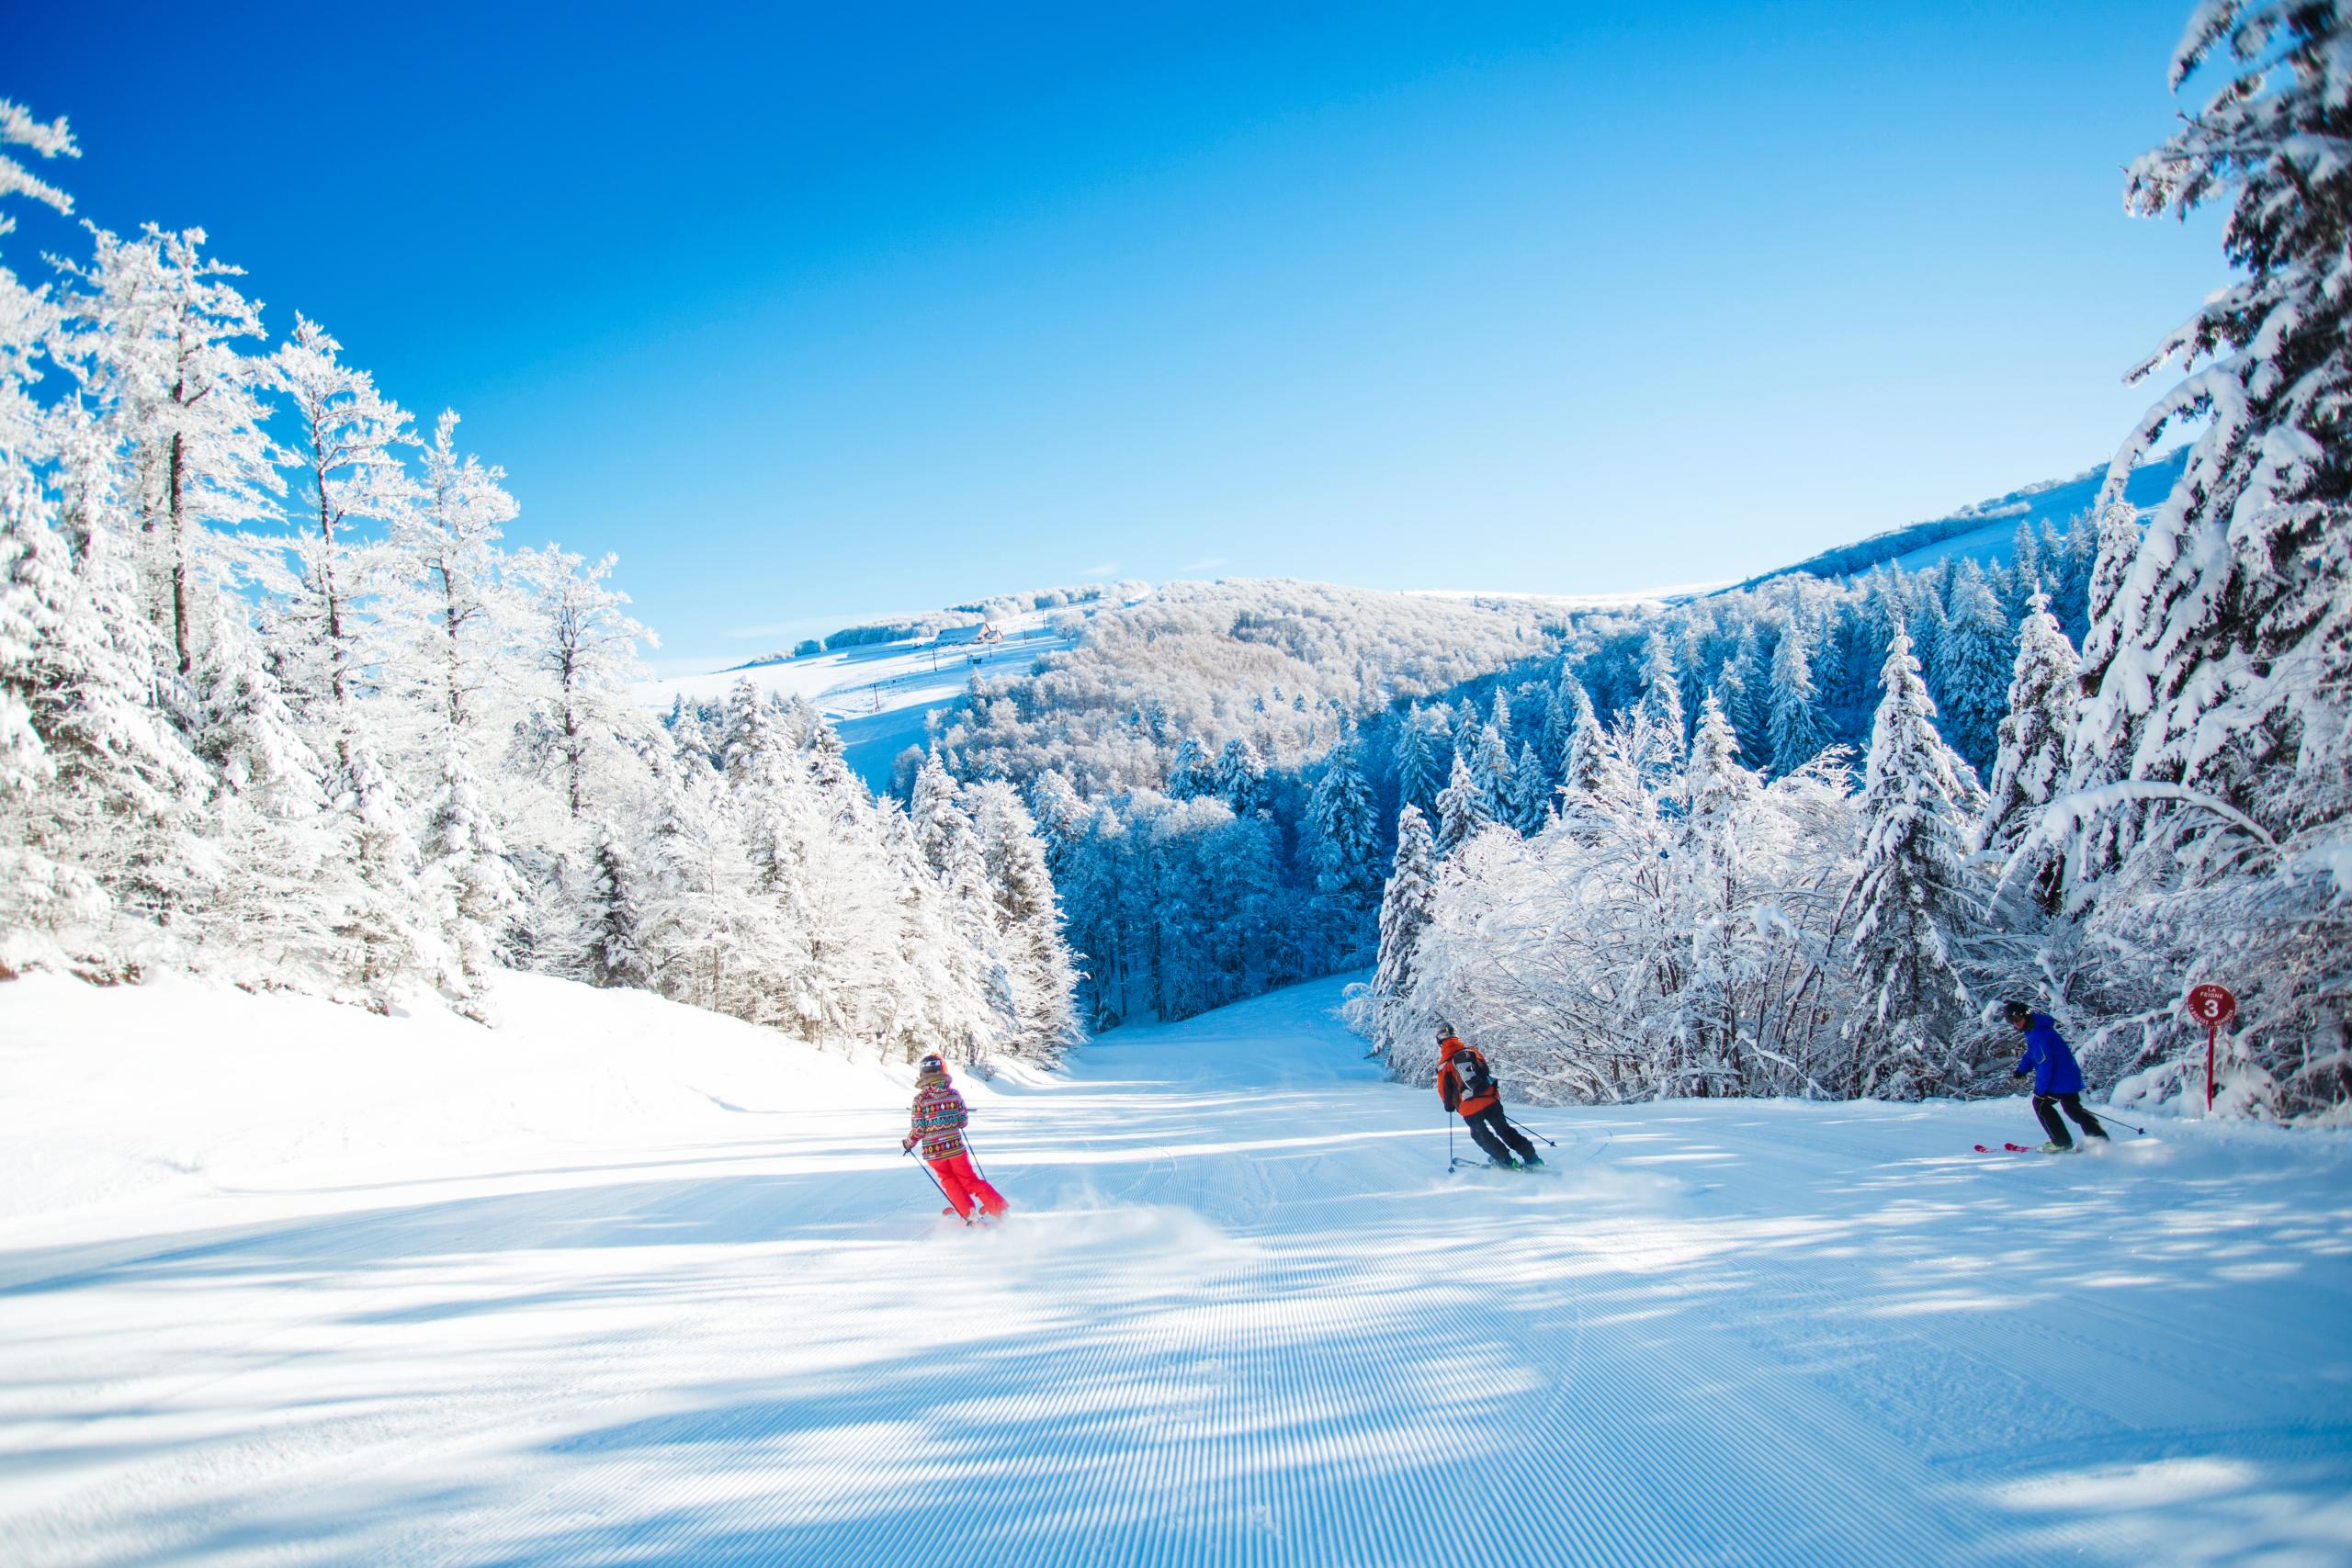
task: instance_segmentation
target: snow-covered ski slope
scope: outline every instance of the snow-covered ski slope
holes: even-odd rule
[[[952,1228],[898,1145],[904,1083],[666,1003],[526,979],[503,988],[503,1032],[175,986],[101,992],[43,978],[0,987],[0,1104],[8,1107],[9,1211],[0,1230],[0,1559],[49,1563],[1173,1564],[2344,1562],[2352,1552],[2352,1153],[2344,1135],[2180,1124],[2068,1160],[1967,1151],[2030,1130],[2023,1101],[1924,1107],[1721,1102],[1527,1113],[1560,1142],[1553,1175],[1442,1174],[1446,1130],[1430,1095],[1385,1083],[1324,1014],[1338,988],[1318,984],[1088,1047],[1069,1075],[973,1089],[976,1148],[1020,1213],[997,1232]]]

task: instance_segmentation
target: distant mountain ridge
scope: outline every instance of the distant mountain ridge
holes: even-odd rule
[[[1966,555],[1988,565],[2007,563],[2016,525],[2064,525],[2090,511],[2109,469],[2103,463],[2070,478],[2040,482],[1963,508],[1945,516],[1889,530],[1760,574],[1733,586],[1747,589],[1785,575],[1801,573],[1824,578],[1850,578],[1889,562],[1911,571]],[[2124,491],[2125,500],[2145,511],[2161,501],[2179,478],[2188,453],[2185,447],[2145,462],[2131,475]]]

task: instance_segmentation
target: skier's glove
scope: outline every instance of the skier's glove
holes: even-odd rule
[[[911,1150],[917,1141],[914,1135],[910,1134],[902,1140],[902,1152],[907,1152]]]

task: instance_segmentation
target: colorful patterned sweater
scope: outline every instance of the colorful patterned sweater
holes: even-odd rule
[[[918,1089],[912,1106],[910,1134],[922,1140],[923,1158],[933,1160],[952,1158],[965,1152],[961,1131],[969,1118],[966,1104],[944,1074],[923,1074],[918,1080]]]

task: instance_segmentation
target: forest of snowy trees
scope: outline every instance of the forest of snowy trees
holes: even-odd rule
[[[1430,1076],[1433,1021],[1450,1020],[1539,1099],[1773,1093],[1914,1096],[2004,1086],[2015,1042],[1991,1017],[2012,997],[2053,1011],[2104,1083],[2152,1101],[2202,1092],[2202,1036],[2180,1014],[2189,987],[2218,980],[2243,998],[2220,1072],[2223,1107],[2244,1114],[2342,1117],[2352,1096],[2345,953],[2350,952],[2352,570],[2346,560],[2346,210],[2347,43],[2332,7],[2217,6],[2199,10],[2173,72],[2176,87],[2203,65],[2221,80],[2208,107],[2131,171],[2127,202],[2148,215],[2229,201],[2226,257],[2242,274],[2139,370],[2187,367],[2117,458],[2099,505],[2068,527],[2018,528],[2007,558],[1831,581],[1792,575],[1664,610],[1437,620],[1429,601],[1322,598],[1303,584],[1227,582],[1097,617],[1081,647],[1026,680],[980,689],[939,740],[957,773],[1020,782],[1040,823],[1086,968],[1080,1005],[1096,1028],[1147,1011],[1177,1017],[1305,976],[1376,964],[1354,1015],[1402,1077]],[[2179,482],[2146,516],[2122,502],[2130,473],[2165,430],[2199,419]]]
[[[501,470],[463,449],[454,412],[421,430],[322,325],[299,315],[274,343],[239,271],[210,255],[202,231],[88,230],[86,251],[32,283],[0,266],[0,976],[45,965],[113,981],[164,965],[390,1009],[421,993],[482,1016],[489,974],[503,964],[660,992],[814,1040],[902,1054],[1054,1055],[1075,1036],[1072,969],[1041,840],[1010,789],[927,776],[911,810],[877,801],[843,764],[840,738],[811,708],[739,687],[711,727],[662,722],[627,694],[650,637],[614,583],[615,560],[503,542],[518,513]],[[76,155],[67,128],[0,102],[0,200],[72,207],[31,162]]]
[[[2011,997],[2052,1011],[2103,1084],[2148,1100],[2202,1094],[2202,1037],[2179,1014],[2188,987],[2220,980],[2242,998],[2222,1071],[2224,1106],[2242,1114],[2341,1118],[2352,1098],[2346,996],[2352,886],[2346,389],[2348,46],[2332,6],[2216,5],[2197,13],[2173,77],[2214,79],[2211,102],[2129,174],[2127,205],[2150,216],[2226,203],[2225,255],[2238,274],[2140,369],[2182,368],[2116,460],[2099,503],[2069,525],[2019,526],[2003,557],[1828,579],[1796,572],[1671,605],[1596,610],[1246,581],[1102,594],[1069,648],[1011,680],[978,678],[876,801],[816,710],[740,685],[725,702],[647,713],[627,699],[641,628],[603,559],[503,545],[516,505],[445,413],[425,434],[307,318],[279,342],[199,231],[105,233],[37,285],[0,270],[0,971],[46,964],[109,978],[164,963],[387,1006],[419,986],[474,1010],[501,964],[640,987],[817,1039],[1048,1057],[1089,1029],[1192,1014],[1313,975],[1367,970],[1352,1015],[1401,1077],[1428,1077],[1433,1022],[1448,1019],[1536,1098],[1965,1093],[2004,1085],[2014,1043],[1990,1018]],[[69,206],[27,163],[72,153],[65,129],[4,107],[0,198]],[[2186,420],[2182,477],[2153,509],[2125,502],[2133,468]]]

